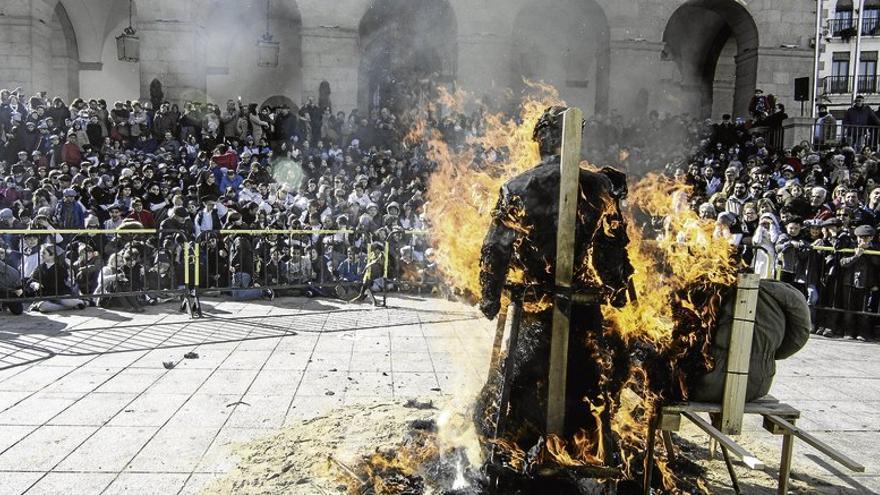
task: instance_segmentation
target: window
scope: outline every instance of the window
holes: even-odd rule
[[[866,1],[866,4],[862,20],[862,36],[875,36],[880,35],[880,4],[873,5],[869,7]]]
[[[872,94],[877,92],[877,68],[878,52],[872,51],[870,52],[862,52],[859,64],[859,80],[857,93],[867,93]]]
[[[853,15],[853,6],[851,1],[841,0],[837,4],[836,8],[831,19],[829,19],[829,30],[832,36],[839,37],[839,36],[850,37],[855,35],[856,33],[849,32],[854,28]]]
[[[834,52],[832,61],[831,74],[826,80],[826,93],[841,94],[848,93],[849,64],[850,52]]]

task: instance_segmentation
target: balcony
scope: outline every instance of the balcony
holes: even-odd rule
[[[847,39],[854,38],[857,34],[857,27],[856,20],[851,18],[833,18],[827,20],[827,32],[833,37]]]
[[[852,83],[853,79],[852,76],[826,76],[822,81],[823,93],[829,95],[850,94],[853,92]],[[859,75],[856,93],[861,94],[878,94],[878,75]]]

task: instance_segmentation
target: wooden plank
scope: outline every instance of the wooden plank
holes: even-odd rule
[[[787,495],[788,493],[794,445],[792,434],[786,434],[783,439],[782,451],[779,472],[778,495]]]
[[[682,412],[684,416],[709,435],[736,457],[742,461],[748,468],[755,470],[763,470],[766,466],[757,457],[738,444],[732,439],[714,427],[695,413],[687,412]]]
[[[782,417],[789,418],[800,418],[800,411],[784,403],[770,403],[750,402],[745,405],[744,414],[771,414]],[[704,403],[694,402],[692,403],[682,403],[669,405],[663,408],[663,413],[667,414],[680,413],[685,411],[699,413],[721,413],[721,404],[713,403]]]
[[[826,444],[817,438],[782,418],[774,415],[766,415],[765,418],[769,421],[786,430],[809,445],[815,448],[835,461],[846,467],[853,472],[865,472],[865,467],[852,459]]]
[[[720,425],[722,433],[735,435],[741,433],[743,416],[745,407],[749,367],[760,278],[757,274],[742,274],[738,277],[734,321],[732,327],[728,352],[727,367]]]
[[[663,431],[677,431],[680,429],[681,417],[679,413],[673,413],[667,412],[665,407],[661,412],[659,423],[659,428]]]
[[[582,125],[583,119],[581,110],[577,108],[570,108],[563,115],[563,133],[560,163],[559,213],[557,231],[557,246],[555,270],[555,283],[558,289],[570,288],[573,276],[575,248],[575,236],[580,170]],[[557,294],[553,312],[551,344],[549,364],[547,416],[547,433],[553,433],[561,436],[564,431],[568,347],[569,335],[569,305],[564,303]]]

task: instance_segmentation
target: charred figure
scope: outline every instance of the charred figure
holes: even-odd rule
[[[501,309],[502,293],[510,273],[522,274],[524,311],[517,344],[509,350],[509,370],[493,369],[478,401],[476,420],[480,431],[488,437],[498,436],[527,450],[543,436],[546,422],[548,366],[552,318],[552,297],[555,292],[555,267],[560,179],[560,158],[564,107],[549,107],[534,127],[533,138],[540,146],[541,160],[536,166],[503,185],[481,253],[481,312],[491,320]],[[567,386],[565,435],[570,436],[582,428],[591,429],[595,427],[590,407],[611,391],[601,389],[602,372],[594,356],[598,350],[610,357],[612,374],[625,376],[628,362],[623,343],[602,335],[601,304],[609,303],[618,306],[625,305],[633,271],[626,250],[628,240],[625,223],[620,211],[620,202],[627,192],[625,175],[608,167],[594,172],[581,167],[575,238],[573,293],[589,292],[597,295],[592,304],[572,304],[571,309]],[[495,432],[499,391],[503,382],[509,391],[504,426]],[[609,377],[613,383],[623,382]]]

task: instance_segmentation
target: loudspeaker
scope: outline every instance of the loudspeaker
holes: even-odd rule
[[[810,77],[802,77],[794,79],[794,100],[800,102],[809,101],[809,85]]]

